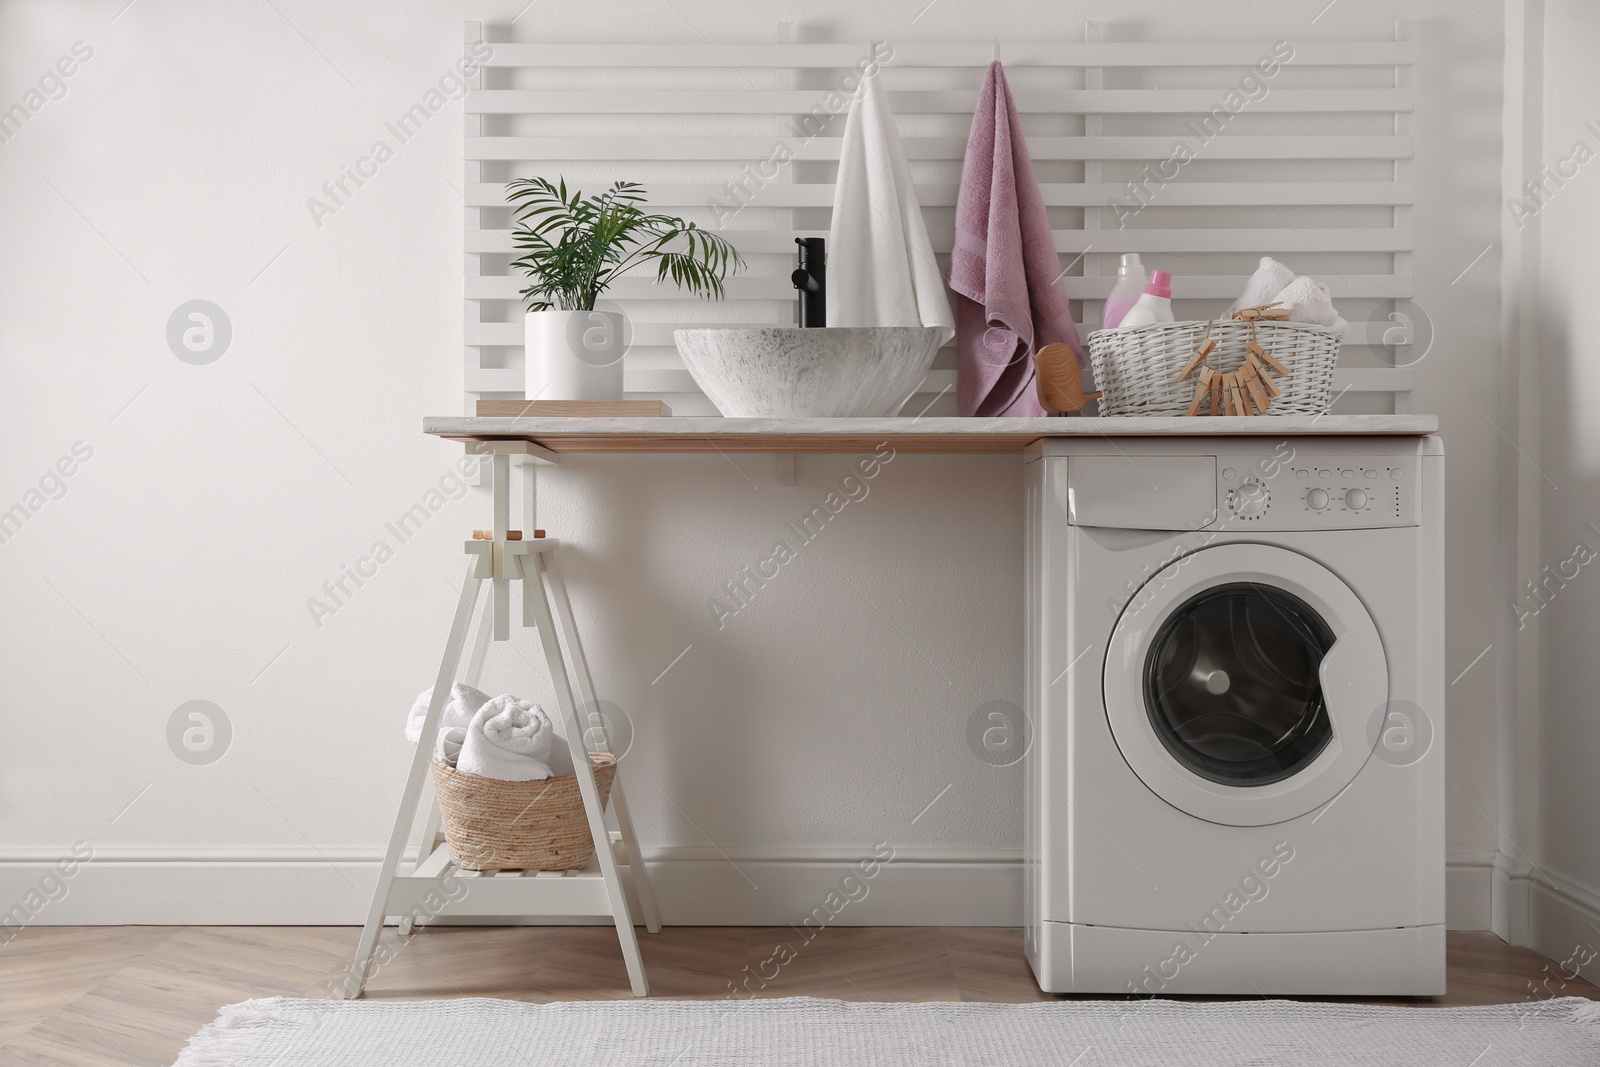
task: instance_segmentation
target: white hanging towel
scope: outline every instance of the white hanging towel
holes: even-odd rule
[[[827,253],[826,292],[827,326],[926,326],[942,328],[944,341],[954,336],[955,325],[942,274],[933,253],[895,121],[877,76],[868,76],[850,104],[843,138]]]

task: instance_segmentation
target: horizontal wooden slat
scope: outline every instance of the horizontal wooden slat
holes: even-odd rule
[[[1054,230],[1056,251],[1075,254],[1088,251],[1107,253],[1214,252],[1282,253],[1299,251],[1334,252],[1395,252],[1415,249],[1414,234],[1408,230],[1379,228],[1291,229],[1131,229]],[[826,230],[782,230],[774,231],[726,229],[719,232],[743,254],[794,254],[796,237],[829,237]],[[466,252],[501,253],[513,248],[510,231],[480,230],[466,232]],[[953,244],[953,230],[930,229],[929,234],[935,253],[948,254]]]
[[[1368,181],[1324,182],[1172,182],[1159,190],[1159,206],[1288,206],[1407,205],[1415,203],[1415,188],[1410,182]],[[833,182],[794,184],[773,182],[748,192],[754,207],[765,208],[830,207],[835,198]],[[1040,183],[1045,205],[1065,207],[1104,206],[1109,201],[1127,201],[1127,186],[1111,183]],[[647,184],[650,204],[669,207],[707,206],[710,201],[732,208],[737,202],[729,185],[721,184]],[[921,183],[915,187],[921,207],[954,207],[958,192],[957,183]],[[508,186],[502,183],[474,183],[465,190],[469,206],[506,207]]]
[[[1415,376],[1411,368],[1351,368],[1335,370],[1333,390],[1335,394],[1409,392],[1415,388]],[[627,393],[638,394],[694,393],[700,391],[689,371],[679,368],[640,368],[625,366],[624,388]],[[478,368],[468,370],[465,389],[475,392],[523,393],[525,386],[524,372],[520,369]],[[955,389],[955,370],[935,369],[930,372],[915,392],[920,395],[935,394]]]
[[[553,160],[634,161],[764,161],[773,155],[773,137],[467,137],[466,158],[470,161],[544,161]],[[1270,160],[1399,159],[1413,156],[1413,142],[1409,136],[1255,136],[1222,134],[1199,149],[1207,160]],[[1107,137],[1033,137],[1028,142],[1033,160],[1164,160],[1173,154],[1176,135]],[[908,159],[961,161],[967,145],[964,137],[908,137],[903,140]],[[841,138],[819,135],[809,140],[796,137],[791,145],[794,159],[805,161],[838,160]],[[1195,138],[1189,137],[1191,151],[1195,151]]]
[[[673,333],[676,329],[708,326],[705,322],[633,322],[630,326],[632,351],[647,348],[669,350],[674,347]],[[468,344],[519,347],[523,344],[522,322],[505,323],[477,323],[468,328]],[[1345,346],[1376,346],[1385,343],[1385,334],[1396,329],[1397,324],[1391,321],[1351,322],[1344,340]],[[714,324],[750,328],[775,327],[784,328],[794,325],[791,320],[782,322],[749,322]],[[1398,346],[1412,343],[1408,336],[1398,331],[1388,342]],[[1098,328],[1098,323],[1077,323],[1081,337]]]
[[[597,872],[583,871],[578,876],[547,879],[525,879],[505,871],[498,877],[486,873],[473,880],[469,892],[448,907],[452,916],[558,915],[563,916],[609,916],[611,912],[605,884]],[[415,909],[432,912],[424,906],[429,897],[438,893],[438,880],[402,876],[395,879],[388,900],[389,914],[404,915]]]
[[[1414,372],[1409,368],[1352,368],[1335,370],[1333,389],[1335,394],[1408,392],[1414,389]],[[646,369],[624,366],[624,387],[626,392],[636,394],[687,393],[700,392],[688,370],[660,368]],[[468,370],[465,386],[468,391],[522,393],[525,387],[524,373],[521,369],[480,368]],[[916,390],[917,395],[935,394],[955,389],[955,370],[934,369]]]
[[[1333,390],[1336,396],[1343,392],[1362,393],[1408,392],[1415,388],[1415,376],[1413,368],[1350,368],[1346,369],[1336,369],[1334,373]]]
[[[1322,275],[1334,298],[1398,298],[1412,295],[1413,278],[1393,275]],[[1247,279],[1239,276],[1186,276],[1173,279],[1172,285],[1175,299],[1216,299],[1231,300],[1241,292]],[[773,300],[787,301],[794,299],[794,289],[786,277],[733,277],[726,282],[729,299]],[[680,289],[670,285],[657,285],[648,277],[624,277],[607,289],[606,298],[621,300],[689,300]],[[1116,280],[1112,277],[1069,277],[1063,280],[1072,299],[1105,299]],[[498,344],[520,342],[467,342]]]
[[[700,300],[671,283],[656,284],[653,274],[641,271],[613,282],[603,295],[608,299],[659,300],[681,300],[694,302]],[[788,277],[755,277],[742,275],[729,278],[724,282],[727,299],[791,299],[796,293]],[[512,276],[481,276],[465,279],[469,298],[486,299],[519,299],[518,290],[528,284]]]
[[[853,67],[868,56],[867,42],[833,44],[786,44],[657,42],[628,44],[494,44],[492,54],[481,63],[490,67],[637,68],[758,68],[803,69]],[[1247,67],[1273,55],[1273,43],[1230,40],[1218,42],[1081,43],[1077,42],[1000,42],[1000,56],[1008,67],[1036,66],[1093,67]],[[1293,66],[1388,66],[1413,64],[1416,52],[1413,42],[1298,42],[1293,43]],[[961,43],[892,42],[893,54],[887,64],[896,67],[987,67],[993,58],[991,41]]]
[[[768,90],[731,88],[679,90],[481,90],[467,93],[464,105],[466,114],[804,114],[824,105],[829,90]],[[1016,90],[1013,95],[1020,113],[1116,114],[1205,114],[1221,107],[1228,88],[1161,90]],[[1408,112],[1414,109],[1415,95],[1410,89],[1275,89],[1248,105],[1251,112],[1305,113]],[[888,101],[895,114],[973,114],[979,93],[974,90],[891,90]]]

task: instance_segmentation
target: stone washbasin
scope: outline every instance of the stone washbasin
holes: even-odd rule
[[[925,377],[944,338],[942,327],[716,327],[676,329],[673,335],[682,360],[699,387],[726,418],[894,417]]]

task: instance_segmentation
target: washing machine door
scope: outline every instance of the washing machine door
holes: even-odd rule
[[[1302,816],[1333,799],[1359,772],[1371,752],[1369,722],[1387,705],[1388,667],[1376,625],[1356,594],[1331,571],[1304,555],[1273,545],[1231,544],[1202,549],[1175,561],[1144,584],[1121,613],[1108,645],[1103,681],[1106,712],[1115,740],[1129,766],[1152,791],[1180,810],[1215,823],[1244,826],[1267,825]]]

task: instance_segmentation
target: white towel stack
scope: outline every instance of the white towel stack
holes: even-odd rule
[[[1330,290],[1324,283],[1307,276],[1301,276],[1290,283],[1273,298],[1289,309],[1290,321],[1309,323],[1332,327],[1343,333],[1349,324],[1337,312],[1333,304]]]
[[[536,703],[506,694],[489,700],[479,708],[466,729],[455,766],[459,771],[480,777],[508,781],[532,781],[575,773],[566,740],[557,732],[549,716]]]
[[[1289,311],[1291,321],[1332,327],[1343,333],[1349,324],[1336,312],[1330,291],[1326,285],[1308,276],[1297,277],[1291,269],[1270,257],[1262,257],[1257,269],[1248,281],[1243,293],[1228,309],[1229,313],[1242,308],[1278,303]]]
[[[488,695],[465,683],[457,682],[452,685],[449,698],[442,712],[439,729],[441,739],[447,731],[455,727],[465,728],[482,705],[489,700]],[[433,691],[428,689],[419,694],[408,715],[405,731],[407,739],[414,744],[419,741],[421,732]]]

